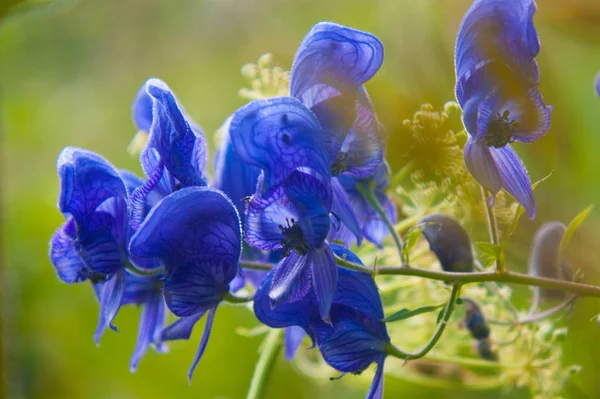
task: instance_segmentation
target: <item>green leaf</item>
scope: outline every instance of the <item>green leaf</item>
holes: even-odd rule
[[[491,266],[498,258],[500,253],[500,247],[494,244],[486,242],[475,242],[474,245],[476,246],[479,257],[482,261],[485,267]]]
[[[404,237],[404,241],[402,247],[401,259],[404,265],[409,263],[409,256],[410,252],[414,247],[417,241],[417,239],[423,230],[425,226],[421,225],[415,225],[407,231]]]
[[[578,228],[585,220],[593,208],[593,205],[590,205],[572,219],[570,223],[568,224],[567,229],[563,238],[560,245],[560,254],[562,255],[567,247],[570,240],[574,233]]]
[[[417,315],[434,311],[441,308],[445,306],[445,304],[439,304],[441,305],[425,306],[421,307],[413,310],[411,310],[404,308],[397,312],[387,317],[382,321],[386,322],[390,322],[407,319],[413,317]]]

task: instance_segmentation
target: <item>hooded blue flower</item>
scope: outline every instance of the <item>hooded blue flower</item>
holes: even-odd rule
[[[540,49],[539,39],[532,20],[537,6],[533,0],[476,0],[463,19],[457,39],[455,57],[456,79],[456,95],[463,111],[463,122],[470,137],[465,148],[465,162],[469,171],[478,182],[495,195],[502,187],[521,203],[531,218],[535,217],[536,207],[528,174],[522,162],[509,143],[514,141],[531,142],[543,136],[549,128],[552,107],[545,105],[538,89],[539,73],[535,58]]]
[[[328,320],[331,303],[336,284],[338,270],[333,252],[325,240],[330,228],[331,191],[327,182],[314,175],[299,171],[291,173],[285,181],[261,195],[263,181],[259,182],[257,193],[249,201],[246,213],[246,221],[245,240],[254,247],[263,250],[282,250],[284,257],[274,269],[275,273],[269,291],[269,298],[273,307],[286,303],[300,300],[310,291],[314,291],[319,302],[320,313],[324,320]]]
[[[270,306],[269,291],[276,271],[271,271],[255,295],[254,310],[257,317],[262,323],[274,328],[293,327],[302,328],[319,348],[326,362],[341,372],[360,373],[375,361],[379,365],[368,398],[381,398],[383,391],[383,364],[386,354],[386,347],[389,340],[383,319],[384,315],[381,300],[376,286],[370,274],[357,272],[341,267],[331,308],[331,324],[324,323],[320,317],[318,300],[314,294],[310,293],[297,302],[281,304],[274,309]],[[337,245],[331,245],[337,256],[344,256],[352,262],[361,264],[360,260],[350,251]]]
[[[386,192],[389,186],[389,169],[387,164],[382,162],[372,177],[361,179],[357,179],[353,176],[343,175],[338,176],[337,179],[343,189],[348,195],[351,205],[355,212],[363,235],[368,240],[375,244],[378,248],[382,248],[383,241],[390,233],[389,229],[376,210],[367,200],[361,192],[356,188],[359,183],[364,187],[373,187],[374,194],[392,224],[396,223],[397,219],[397,212],[396,207],[392,200],[387,196]],[[337,231],[333,229],[330,234],[330,240],[334,239],[344,243],[347,248],[355,242],[355,237],[349,229],[341,225]]]
[[[474,272],[473,250],[470,237],[466,231],[458,221],[451,217],[440,213],[434,213],[423,218],[418,222],[423,228],[423,234],[427,240],[431,249],[437,256],[443,270],[449,272]]]
[[[153,191],[165,196],[180,188],[192,186],[205,186],[206,182],[203,176],[207,157],[205,140],[201,129],[192,121],[178,102],[174,94],[164,82],[158,79],[148,79],[140,89],[133,104],[133,118],[137,128],[149,134],[148,142],[142,152],[140,158],[143,169],[148,178],[145,184],[132,195],[133,218],[132,223],[135,229],[141,223],[145,215],[144,211],[146,198]]]
[[[61,280],[68,283],[74,283],[90,280],[97,291],[100,304],[100,317],[94,338],[97,343],[105,330],[110,325],[119,309],[125,285],[124,268],[127,261],[126,243],[128,228],[128,193],[124,182],[118,171],[102,157],[89,151],[68,146],[59,155],[57,165],[61,188],[57,206],[67,221],[53,236],[50,243],[50,258]]]
[[[180,317],[175,323],[163,330],[160,340],[188,339],[196,322],[208,311],[208,316],[203,336],[198,350],[188,374],[190,378],[206,347],[217,307],[229,290],[230,283],[238,273],[241,248],[241,230],[238,213],[232,202],[220,191],[205,187],[189,187],[177,191],[162,199],[150,212],[130,241],[130,254],[143,258],[158,258],[165,269],[165,277],[163,281],[163,292],[166,304],[173,314]]]

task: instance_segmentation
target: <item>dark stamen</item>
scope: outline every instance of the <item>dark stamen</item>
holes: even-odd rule
[[[491,147],[500,148],[514,141],[514,133],[519,126],[519,123],[514,120],[509,120],[510,112],[511,111],[505,110],[502,114],[498,113],[490,120],[487,131],[484,137],[487,145]]]
[[[299,224],[297,224],[295,219],[293,218],[290,219],[286,218],[286,226],[280,225],[278,226],[285,238],[280,242],[283,246],[283,258],[289,255],[291,250],[293,250],[301,255],[306,255],[308,251],[308,245],[306,242]]]

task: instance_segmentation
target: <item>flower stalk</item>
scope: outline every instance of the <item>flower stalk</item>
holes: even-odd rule
[[[267,335],[263,343],[263,347],[255,369],[246,399],[260,399],[264,397],[265,390],[276,360],[279,353],[283,345],[282,334],[283,336],[283,330],[279,329],[272,329]]]

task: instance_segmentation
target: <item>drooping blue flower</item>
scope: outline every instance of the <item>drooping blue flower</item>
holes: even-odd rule
[[[466,231],[457,220],[449,216],[439,213],[435,213],[422,218],[419,222],[423,229],[423,234],[427,240],[431,249],[436,255],[443,270],[450,272],[473,272],[474,268],[473,251],[470,237]]]
[[[238,273],[241,248],[241,228],[238,214],[232,202],[220,191],[205,187],[188,187],[179,190],[163,198],[151,211],[131,239],[130,246],[130,253],[142,258],[158,258],[165,269],[165,277],[163,281],[163,292],[166,303],[171,312],[180,318],[173,324],[162,331],[161,340],[188,339],[196,322],[207,312],[208,316],[203,336],[198,350],[188,374],[190,378],[206,347],[217,307],[229,290],[231,282]]]
[[[50,258],[61,280],[68,283],[75,283],[90,280],[96,287],[100,304],[100,318],[94,337],[97,343],[105,329],[110,326],[119,309],[125,285],[125,277],[124,270],[127,259],[126,245],[128,228],[128,193],[124,182],[118,171],[102,157],[89,151],[67,146],[59,155],[57,165],[61,188],[57,206],[66,219],[65,224],[55,233],[50,242]]]
[[[319,302],[320,314],[324,320],[328,320],[331,303],[336,284],[338,270],[333,252],[325,240],[330,228],[331,190],[327,182],[317,176],[297,170],[293,172],[279,185],[268,190],[262,196],[262,180],[256,193],[249,201],[246,213],[246,223],[245,238],[249,245],[262,250],[282,250],[284,258],[274,267],[275,272],[269,292],[272,307],[286,303],[298,301],[307,295],[310,291],[314,291]]]
[[[455,57],[456,79],[456,95],[463,111],[463,123],[470,136],[465,148],[465,162],[469,171],[478,182],[494,194],[503,188],[522,204],[531,219],[536,216],[536,207],[527,170],[509,143],[514,141],[531,142],[543,136],[550,127],[551,106],[546,106],[538,89],[539,71],[535,58],[540,49],[538,36],[532,20],[537,6],[534,0],[476,0],[463,19],[457,39]]]
[[[381,398],[383,390],[383,364],[386,354],[386,347],[389,340],[384,323],[380,321],[384,318],[381,300],[375,283],[369,274],[354,271],[341,267],[339,271],[339,276],[331,308],[331,324],[324,323],[320,317],[318,300],[312,292],[296,302],[282,304],[275,308],[270,307],[269,291],[276,271],[271,271],[255,295],[254,310],[257,317],[261,322],[273,328],[298,327],[304,330],[319,348],[325,360],[333,367],[342,372],[360,373],[375,361],[378,365],[377,372],[368,396],[370,398]],[[332,244],[332,248],[337,255],[361,265],[360,259],[343,247]],[[286,355],[289,355],[286,347]]]
[[[473,300],[466,298],[461,298],[465,307],[465,319],[463,323],[475,340],[475,349],[481,357],[487,360],[497,360],[498,358],[497,354],[492,350],[489,338],[490,334],[490,329],[486,321],[484,314],[478,304]]]
[[[140,156],[141,163],[147,178],[146,183],[136,191],[132,197],[133,217],[132,223],[135,229],[141,223],[145,215],[142,210],[145,206],[146,198],[153,190],[164,196],[169,194],[182,187],[207,185],[203,175],[207,156],[205,140],[201,129],[191,119],[180,105],[174,94],[164,82],[158,79],[149,79],[140,88],[133,105],[133,118],[139,130],[148,132],[149,136],[148,141]]]
[[[341,175],[336,178],[343,189],[348,195],[351,205],[355,212],[363,235],[366,239],[375,244],[378,248],[382,248],[383,241],[390,233],[389,229],[376,210],[367,200],[363,194],[356,188],[359,184],[367,188],[372,187],[375,196],[392,224],[396,223],[397,219],[397,213],[396,206],[386,193],[389,186],[389,170],[388,166],[385,162],[380,164],[374,175],[371,177],[360,179],[347,175]],[[355,237],[349,229],[344,226],[340,226],[338,230],[331,229],[330,240],[334,239],[344,243],[345,246],[350,247],[355,241]]]

